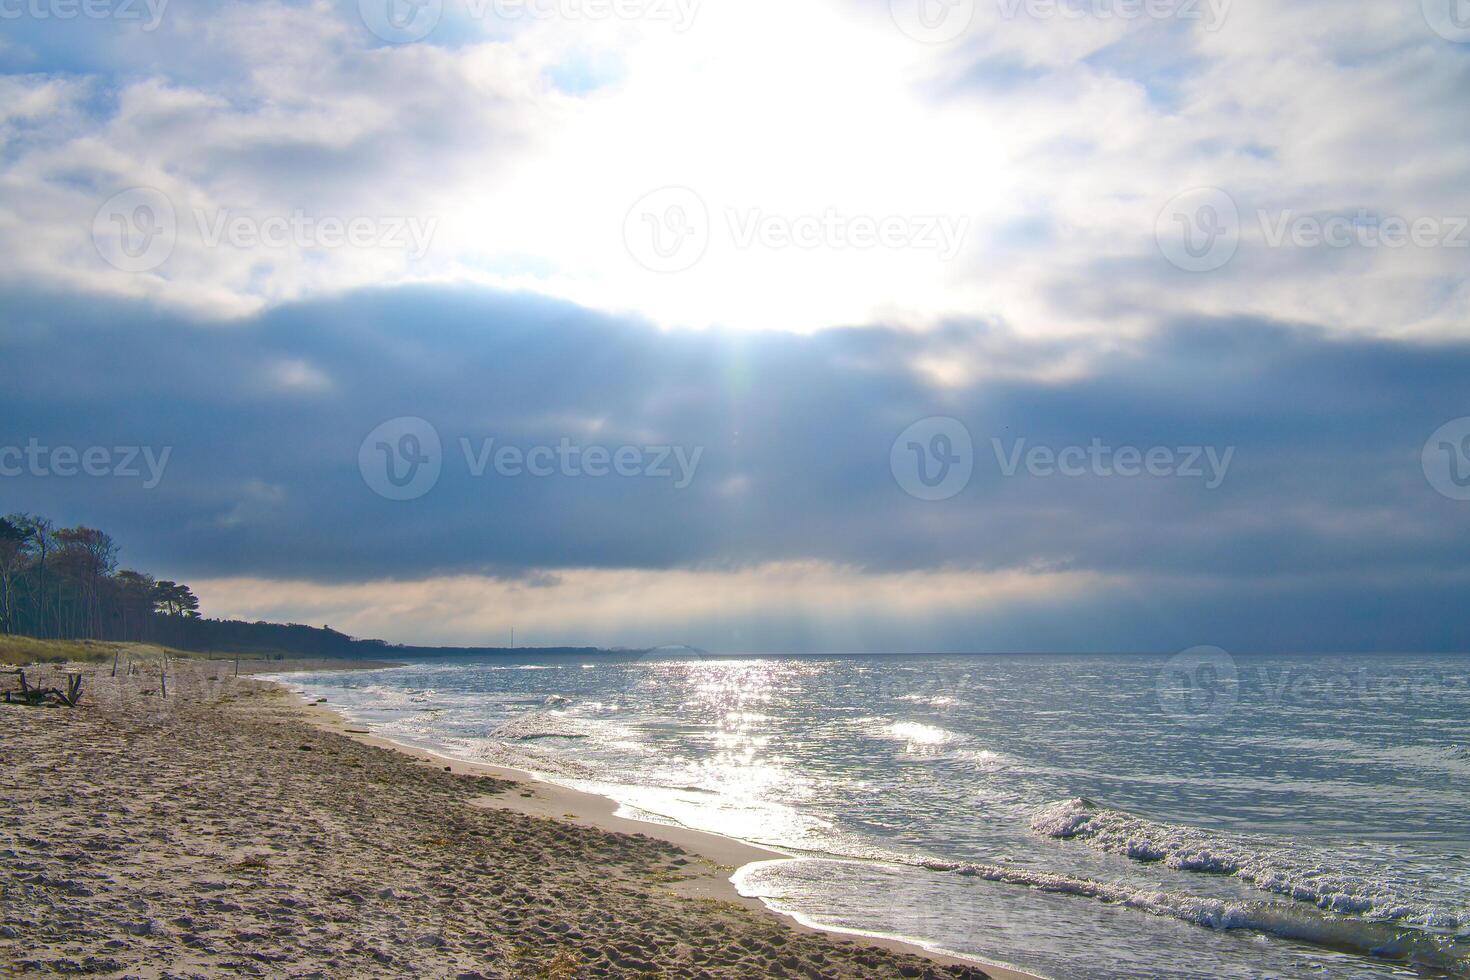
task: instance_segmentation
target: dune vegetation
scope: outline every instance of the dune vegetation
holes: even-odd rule
[[[160,658],[166,656],[172,658],[196,658],[201,655],[151,644],[132,642],[85,640],[52,640],[12,635],[0,635],[0,664],[15,666],[50,663],[97,663],[109,661],[114,658],[139,660]]]

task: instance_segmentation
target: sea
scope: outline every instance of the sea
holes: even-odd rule
[[[709,831],[769,847],[787,857],[740,868],[732,879],[740,891],[819,928],[895,938],[1052,978],[1470,977],[1470,657],[1414,655],[1236,655],[1206,647],[1175,655],[977,655],[719,656],[678,648],[594,655],[511,654],[361,671],[279,675],[280,680],[382,736],[459,759],[511,766],[619,801],[622,815]]]

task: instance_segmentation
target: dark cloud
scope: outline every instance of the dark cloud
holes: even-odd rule
[[[1073,381],[1033,380],[1016,366],[1043,362],[1047,345],[1024,342],[988,325],[955,324],[929,335],[877,327],[808,335],[666,332],[539,298],[413,287],[285,306],[244,324],[203,326],[141,306],[11,294],[0,322],[2,445],[172,447],[165,478],[153,491],[136,479],[20,475],[0,481],[0,509],[33,509],[114,529],[132,563],[178,575],[300,577],[332,582],[477,571],[519,577],[566,567],[662,569],[818,559],[875,571],[949,568],[1086,570],[1141,584],[1168,580],[1183,598],[1168,614],[1193,636],[1257,609],[1262,596],[1311,613],[1292,635],[1336,637],[1412,618],[1438,636],[1459,635],[1452,595],[1466,583],[1470,507],[1435,494],[1422,473],[1419,454],[1430,432],[1470,410],[1470,344],[1431,346],[1336,338],[1310,330],[1243,321],[1177,324],[1136,343],[1091,355],[1091,368]],[[471,476],[459,439],[515,445],[676,446],[704,451],[691,486],[678,490],[671,479]],[[1234,447],[1234,456],[1218,489],[1195,477],[1004,476],[991,440],[1031,446]],[[930,503],[907,496],[890,473],[889,448],[905,426],[928,415],[961,418],[975,439],[974,478],[956,498]],[[359,474],[358,448],[376,425],[400,415],[429,419],[444,441],[443,476],[424,498],[396,503],[374,494]],[[959,351],[980,360],[972,384],[937,390],[912,365]],[[1122,606],[1101,634],[1127,640],[1130,617]]]

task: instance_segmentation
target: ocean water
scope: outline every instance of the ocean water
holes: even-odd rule
[[[391,738],[465,759],[510,765],[621,801],[626,815],[713,831],[775,848],[791,857],[740,869],[737,887],[815,925],[902,938],[1055,978],[1133,978],[1470,976],[1470,658],[1422,656],[1235,657],[1204,648],[1175,658],[1135,656],[890,656],[717,658],[676,651],[637,656],[503,658],[445,661],[377,671],[282,675],[282,680]]]

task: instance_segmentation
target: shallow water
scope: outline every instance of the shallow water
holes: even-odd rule
[[[638,657],[480,659],[282,678],[386,735],[459,757],[519,766],[620,800],[631,815],[676,822],[778,847],[797,859],[743,868],[737,886],[815,924],[899,936],[1054,977],[1237,977],[1470,975],[1470,660],[1456,657],[1392,656],[1238,657],[1207,651],[1179,658],[1128,656],[994,656],[778,658]]]

